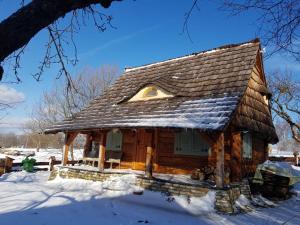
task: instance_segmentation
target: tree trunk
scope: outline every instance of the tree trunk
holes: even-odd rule
[[[33,0],[28,4],[20,9],[4,20],[0,24],[0,63],[8,56],[15,51],[24,46],[41,30],[54,22],[58,19],[64,16],[69,12],[75,10],[84,8],[90,5],[100,3],[104,8],[108,8],[113,1],[122,1],[120,0],[52,0]]]

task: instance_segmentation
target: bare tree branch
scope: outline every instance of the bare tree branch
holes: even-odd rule
[[[96,16],[100,16],[102,20],[106,19],[109,25],[112,18],[111,16],[105,16],[93,8],[93,4],[101,4],[104,8],[108,8],[113,1],[122,1],[120,0],[63,0],[65,1],[57,0],[34,0],[24,6],[0,23],[0,63],[11,54],[16,51],[23,48],[40,30],[49,26],[59,19],[63,17],[68,13],[73,11],[76,16],[76,10],[82,9],[91,13],[98,28],[105,30],[105,25],[98,23]],[[20,54],[16,56],[17,61],[15,73],[16,75],[19,62]],[[3,72],[2,66],[0,64],[0,78],[2,78]],[[49,53],[45,55],[49,58]],[[45,67],[41,67],[42,71]],[[20,3],[24,5],[24,2]],[[44,60],[45,61],[50,60],[48,59]],[[18,75],[16,79],[19,79]],[[71,25],[74,21],[73,19]]]
[[[240,14],[252,10],[254,10],[261,15],[260,16],[257,21],[258,26],[260,31],[263,42],[268,46],[272,47],[272,51],[268,52],[269,56],[279,52],[287,53],[293,56],[296,60],[300,60],[300,47],[299,43],[300,31],[300,0],[278,0],[280,1],[272,0],[244,0],[240,1],[228,0],[224,0],[224,4],[222,8],[229,11],[234,15]]]
[[[199,10],[198,4],[198,0],[193,0],[192,6],[191,7],[185,14],[185,16],[181,34],[182,34],[186,33],[190,41],[193,42],[189,32],[189,28],[188,27],[189,21],[193,11],[196,9]]]
[[[291,133],[294,140],[300,143],[300,101],[299,103],[300,95],[300,85],[299,81],[295,80],[290,72],[286,71],[285,73],[279,72],[274,73],[269,78],[269,84],[272,92],[271,107],[274,112],[290,126]]]

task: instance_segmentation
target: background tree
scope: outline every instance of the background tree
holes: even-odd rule
[[[279,142],[278,142],[276,147],[278,151],[282,151],[295,152],[299,151],[300,143],[299,143],[292,137],[292,133],[289,125],[286,121],[280,118],[276,118],[274,125],[275,125],[276,131],[279,138]]]
[[[264,45],[265,46],[269,47],[268,54],[271,55],[278,52],[282,53],[286,53],[292,56],[299,61],[300,59],[300,39],[299,41],[300,33],[300,0],[219,0],[220,9],[228,12],[233,16],[251,11],[255,11],[258,16],[256,22],[261,39]],[[193,0],[191,7],[186,13],[183,25],[183,33],[185,33],[191,38],[188,28],[188,23],[194,11],[200,11],[201,8],[205,8],[205,1],[197,0]]]
[[[53,135],[44,135],[43,133],[45,129],[55,123],[73,115],[78,112],[84,107],[88,105],[90,101],[103,93],[114,81],[118,74],[118,69],[116,66],[106,65],[97,69],[87,68],[73,78],[73,84],[76,91],[71,93],[66,90],[65,85],[63,85],[63,81],[58,82],[51,90],[44,92],[40,100],[33,109],[30,121],[25,126],[25,133],[31,137],[37,147],[45,147],[45,145],[51,145],[51,147],[57,146],[61,147],[63,140],[61,134]],[[76,143],[80,145],[83,138],[78,137]]]
[[[288,125],[290,129],[290,135],[299,145],[300,141],[300,81],[296,80],[292,73],[288,71],[283,72],[279,71],[269,76],[269,86],[272,93],[271,104],[271,108],[280,119],[284,121],[286,124],[282,124],[281,129],[276,131],[283,131],[287,129],[284,126]],[[289,136],[289,134],[285,131],[281,135]],[[295,149],[296,152],[300,150]]]
[[[299,41],[300,33],[300,0],[242,0],[238,1],[232,0],[224,0],[223,9],[228,10],[234,15],[247,12],[253,10],[260,15],[256,21],[263,41],[264,45],[268,46],[273,50],[268,53],[271,55],[277,52],[286,53],[293,56],[296,60],[300,61],[300,39]]]

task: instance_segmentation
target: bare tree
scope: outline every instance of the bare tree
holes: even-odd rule
[[[256,21],[261,38],[265,45],[272,49],[267,53],[271,55],[278,52],[287,53],[293,56],[296,60],[300,60],[300,21],[300,0],[242,0],[238,1],[234,0],[218,0],[220,3],[220,9],[228,12],[233,16],[241,14],[250,11],[255,11],[259,15]],[[187,34],[190,39],[191,39],[189,32],[188,26],[192,13],[196,10],[200,12],[199,8],[206,7],[200,4],[205,1],[193,0],[189,9],[185,14],[182,32]]]
[[[295,79],[291,72],[287,71],[283,73],[279,71],[272,74],[269,78],[269,84],[272,94],[271,103],[271,107],[274,112],[289,125],[292,137],[296,142],[300,143],[300,86],[300,82]]]
[[[272,54],[279,52],[288,53],[295,57],[296,60],[300,60],[300,46],[299,42],[300,28],[300,0],[243,0],[239,1],[229,0],[224,0],[223,9],[228,10],[234,15],[243,13],[251,10],[255,10],[259,15],[257,22],[262,39],[265,45],[272,47],[273,50],[269,53]]]
[[[62,135],[50,135],[48,139],[43,134],[44,129],[52,124],[65,118],[69,117],[78,112],[84,107],[88,105],[90,101],[103,93],[112,83],[118,75],[118,68],[115,66],[106,65],[97,69],[87,68],[77,75],[73,80],[74,87],[77,91],[72,94],[66,90],[65,86],[61,80],[49,91],[44,92],[40,100],[33,109],[30,121],[25,125],[24,129],[26,134],[30,135],[31,139],[35,141],[37,148],[41,147],[43,142],[50,142],[60,144],[62,143]]]
[[[277,149],[280,151],[288,151],[293,152],[298,151],[300,145],[292,136],[290,126],[286,121],[280,118],[276,118],[276,119],[274,122],[274,123],[278,137],[279,137],[279,141],[277,144]]]
[[[76,92],[71,93],[67,91],[63,82],[59,82],[54,86],[52,90],[44,92],[42,97],[34,108],[32,117],[39,124],[40,132],[42,132],[48,126],[56,122],[73,115],[89,104],[89,102],[104,92],[114,81],[118,74],[118,68],[115,66],[106,65],[97,69],[87,68],[73,78],[73,84]]]
[[[20,59],[29,41],[41,30],[46,29],[49,35],[49,39],[46,45],[44,58],[41,60],[41,64],[38,71],[34,76],[38,81],[45,69],[54,63],[60,65],[57,77],[64,75],[67,81],[67,87],[72,87],[72,80],[67,68],[67,64],[77,64],[77,49],[72,37],[79,29],[81,25],[85,24],[85,20],[91,18],[97,29],[101,31],[106,30],[107,26],[111,26],[112,16],[106,14],[101,11],[100,5],[104,8],[109,8],[112,2],[122,0],[50,0],[32,0],[26,6],[22,0],[21,8],[0,23],[0,81],[2,78],[4,71],[1,65],[8,57],[14,61],[14,71],[17,81],[20,81],[18,70],[20,66]],[[69,57],[64,48],[71,43],[74,47],[74,55]]]

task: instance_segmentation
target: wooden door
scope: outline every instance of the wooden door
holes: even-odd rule
[[[138,129],[137,134],[137,143],[134,166],[134,169],[139,170],[145,170],[146,155],[147,145],[148,147],[151,143],[152,139],[152,133],[144,129]]]

